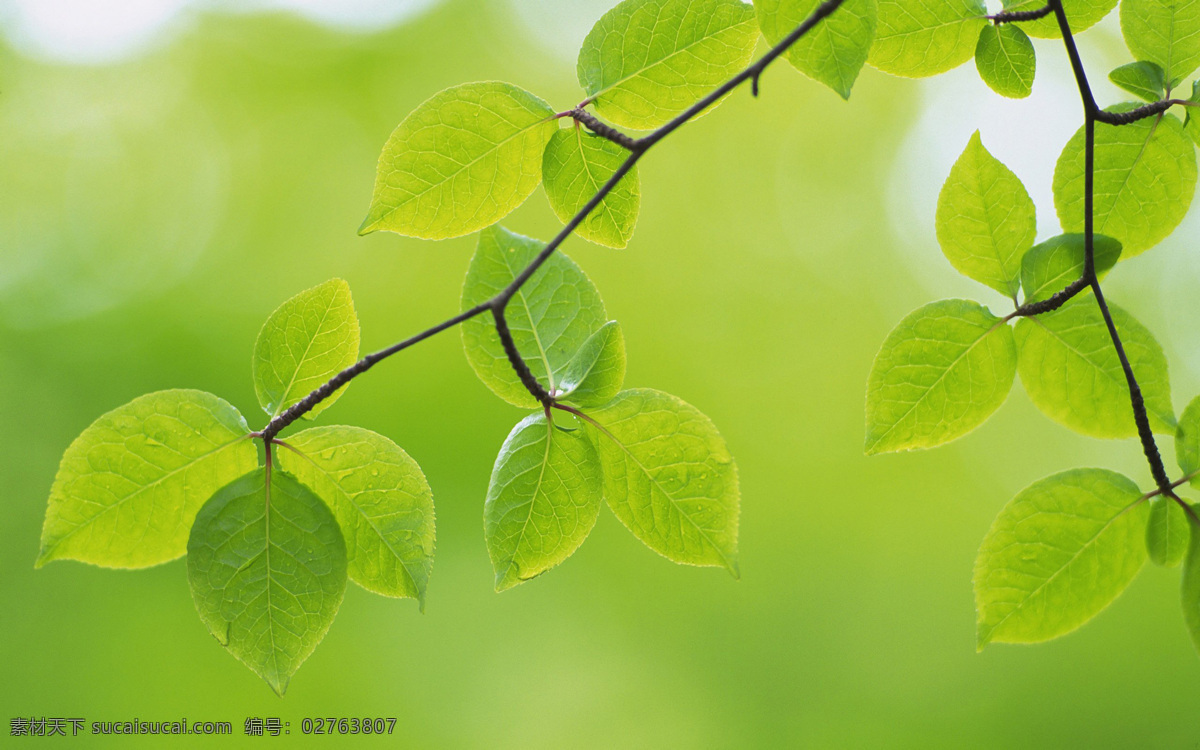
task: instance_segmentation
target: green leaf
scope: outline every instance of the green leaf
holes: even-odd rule
[[[1183,79],[1200,65],[1200,5],[1190,0],[1123,0],[1120,9],[1120,25],[1127,45],[1136,58],[1156,63],[1163,69],[1167,81]]]
[[[333,279],[288,299],[268,317],[256,340],[252,365],[252,374],[259,403],[272,419],[357,360],[359,351],[360,331],[348,284],[340,279]],[[304,415],[313,418],[337,400],[345,389],[345,385]]]
[[[759,36],[752,7],[737,0],[625,0],[602,16],[584,40],[577,62],[578,79],[599,114],[617,125],[635,129],[651,129],[663,125],[748,65]]]
[[[1175,437],[1176,454],[1178,463],[1184,475],[1193,475],[1200,471],[1200,395],[1190,402],[1180,417],[1176,430]],[[1200,476],[1193,476],[1190,484],[1200,490]]]
[[[527,417],[514,427],[501,449],[493,468],[484,509],[485,537],[495,572],[496,592],[504,591],[539,575],[563,562],[583,543],[597,520],[602,498],[602,478],[599,458],[591,442],[578,430],[569,432],[553,427],[541,412]]]
[[[937,236],[943,252],[952,265],[963,274],[1015,299],[1018,290],[1022,255],[1032,246],[1036,233],[1035,207],[1019,178],[987,151],[977,130],[953,167],[939,195],[936,216]]]
[[[1016,352],[1010,327],[976,302],[952,299],[931,303],[909,314],[890,332],[875,359],[868,381],[866,454],[933,447],[961,437],[983,423],[1007,398],[1016,371]]]
[[[1092,299],[1071,300],[1056,311],[1022,319],[1016,325],[1015,336],[1019,352],[1018,369],[1024,387],[1034,404],[1049,418],[1080,433],[1099,438],[1123,438],[1135,436],[1136,430],[1127,382],[1102,315]],[[1160,347],[1150,332],[1123,309],[1110,304],[1110,310],[1143,395],[1151,427],[1156,432],[1173,433],[1176,425],[1171,400],[1167,361]]]
[[[607,320],[599,292],[579,267],[561,252],[556,252],[516,293],[506,308],[506,318],[516,346],[532,372],[547,391],[559,390],[563,371],[584,344]],[[545,243],[510,232],[502,227],[493,227],[481,233],[477,249],[469,267],[462,292],[462,306],[464,310],[487,300],[505,288],[540,252]],[[476,316],[462,324],[462,338],[468,360],[478,376],[497,396],[524,409],[541,407],[520,382],[505,353],[490,316]]]
[[[394,129],[380,156],[374,192],[369,212],[358,233],[364,234],[381,229],[424,239],[444,239],[468,234],[495,223],[523,203],[541,181],[541,159],[546,144],[558,128],[553,111],[543,100],[516,86],[500,82],[476,82],[445,89],[420,105]]]
[[[1123,258],[1132,257],[1155,245],[1171,233],[1187,213],[1196,184],[1197,170],[1194,148],[1176,117],[1169,114],[1119,126],[1096,123],[1094,231],[1114,237],[1123,244]],[[1065,232],[1082,232],[1084,227],[1084,132],[1082,127],[1068,142],[1057,162],[1053,182],[1056,209]],[[1136,105],[1127,104],[1113,107],[1107,111],[1126,111]]]
[[[708,418],[692,406],[669,394],[647,388],[622,391],[611,403],[590,413],[597,424],[587,428],[598,450],[603,470],[605,499],[619,520],[648,547],[674,562],[703,566],[722,566],[738,577],[737,548],[739,493],[736,466],[722,437]]]
[[[1140,61],[1122,65],[1110,72],[1109,79],[1119,87],[1149,102],[1156,102],[1165,96],[1166,79],[1162,68],[1153,62]]]
[[[67,448],[50,492],[37,567],[56,559],[72,559],[107,567],[141,568],[166,562],[185,554],[188,533],[198,509],[217,489],[258,466],[258,455],[245,420],[235,408],[216,396],[196,390],[169,390],[144,395],[98,418]]]
[[[1123,592],[1143,566],[1146,556],[1143,532],[1147,516],[1146,503],[1139,503],[1141,494],[1134,482],[1118,473],[1100,469],[1076,469],[1040,480],[1019,493],[998,515],[983,542],[975,565],[974,582],[978,619],[978,648],[993,642],[1028,643],[1047,641],[1075,630],[1103,610]]]
[[[847,100],[853,85],[867,59],[874,37],[877,20],[876,0],[847,0],[832,14],[814,27],[784,53],[785,58],[799,71],[828,86]],[[759,26],[770,45],[778,44],[810,16],[821,0],[758,0],[755,4]]]
[[[1149,517],[1146,530],[1146,545],[1150,560],[1157,565],[1164,567],[1174,567],[1180,564],[1186,554],[1190,536],[1189,524],[1185,511],[1173,498],[1158,495],[1150,500]]]
[[[287,446],[274,451],[280,466],[320,496],[332,509],[344,537],[349,578],[367,590],[387,596],[416,598],[424,606],[426,589],[433,562],[435,535],[435,515],[431,489],[419,466],[407,453],[386,437],[359,427],[331,426],[308,429],[287,437]]]
[[[979,32],[985,24],[986,7],[980,0],[878,0],[876,37],[867,61],[875,68],[894,75],[909,77],[925,77],[945,72],[967,61],[974,53]]]
[[[1063,0],[1063,6],[1071,31],[1076,34],[1085,30],[1096,24],[1117,6],[1118,0]],[[1061,31],[1054,13],[1036,20],[1021,22],[1021,27],[1031,36],[1037,38],[1061,38]],[[1032,11],[1046,6],[1045,0],[1003,0],[1004,9],[1010,11]]]
[[[1025,303],[1041,301],[1049,298],[1082,276],[1085,262],[1085,236],[1081,234],[1066,234],[1056,236],[1031,248],[1021,259],[1021,282]],[[1095,269],[1099,278],[1103,278],[1119,259],[1122,248],[1120,243],[1112,238],[1097,234],[1093,237]]]
[[[1192,94],[1188,100],[1194,106],[1189,106],[1185,107],[1186,111],[1184,130],[1190,137],[1195,144],[1200,145],[1200,117],[1195,114],[1200,108],[1200,80],[1195,80],[1193,84]]]
[[[609,402],[619,393],[624,379],[626,363],[624,339],[619,323],[615,321],[609,321],[589,337],[561,373],[556,393],[552,394],[559,400],[583,406],[600,406]]]
[[[981,31],[975,51],[976,66],[983,81],[995,92],[1008,98],[1025,98],[1031,94],[1036,68],[1036,56],[1031,40],[1022,30],[1013,24],[985,25]]]
[[[1189,516],[1190,540],[1181,578],[1181,596],[1184,618],[1195,647],[1200,653],[1200,526]],[[1200,505],[1192,505],[1193,513],[1200,512]]]
[[[545,150],[542,166],[545,191],[553,211],[564,224],[574,217],[598,192],[630,155],[624,148],[604,138],[584,133],[582,128],[577,126],[559,130],[553,135]],[[574,231],[577,235],[601,245],[616,248],[625,248],[634,231],[640,204],[640,187],[636,165]]]
[[[209,631],[230,652],[283,696],[292,676],[325,635],[342,601],[347,579],[346,550],[337,522],[325,504],[299,481],[281,471],[263,468],[224,487],[200,509],[188,543],[188,578],[197,612]]]

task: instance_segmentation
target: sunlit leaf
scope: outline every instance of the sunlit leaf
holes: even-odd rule
[[[891,74],[908,77],[932,76],[949,70],[967,61],[974,53],[979,33],[985,23],[986,8],[980,0],[878,0],[876,37],[867,61],[875,68]]]
[[[748,65],[759,36],[753,8],[737,0],[626,0],[607,12],[595,25],[582,44],[577,65],[578,79],[598,113],[617,125],[637,129],[658,128]]]
[[[484,510],[485,537],[495,572],[495,590],[503,591],[539,575],[562,562],[580,546],[592,529],[598,516],[602,497],[602,483],[600,461],[595,448],[581,430],[564,431],[551,426],[543,413],[529,416],[516,425],[501,448],[493,469]]]
[[[599,406],[605,404],[617,395],[623,384],[626,362],[624,339],[619,323],[615,321],[609,321],[589,337],[561,373],[555,395],[559,400],[584,406]]]
[[[592,334],[603,326],[607,320],[599,292],[579,267],[561,252],[555,252],[513,297],[506,309],[506,318],[515,343],[532,372],[550,393],[559,390],[563,371]],[[491,298],[508,285],[536,256],[544,246],[542,242],[515,234],[501,227],[492,227],[482,233],[463,286],[462,305],[464,310]],[[540,407],[513,370],[497,334],[491,316],[484,314],[462,324],[462,339],[468,360],[480,379],[497,395],[515,405],[528,408]]]
[[[1117,6],[1118,0],[1061,0],[1071,31],[1077,34],[1095,25]],[[1039,38],[1059,38],[1062,34],[1054,12],[1039,19],[1020,22],[1021,28],[1031,36]],[[1031,11],[1043,8],[1046,4],[1045,0],[1003,0],[1004,9],[1012,11]]]
[[[974,583],[978,616],[978,647],[994,642],[1031,643],[1049,640],[1073,631],[1098,614],[1121,594],[1141,569],[1147,556],[1143,537],[1148,511],[1136,484],[1118,473],[1100,469],[1077,469],[1042,479],[1021,492],[1000,512],[984,540],[975,565]]]
[[[1096,123],[1094,231],[1111,236],[1123,244],[1123,259],[1135,256],[1158,243],[1174,230],[1186,214],[1191,202],[1197,179],[1195,148],[1176,117],[1169,114],[1119,126]],[[1068,142],[1057,162],[1053,182],[1055,203],[1060,221],[1065,232],[1082,232],[1084,228],[1084,203],[1085,173],[1084,132],[1081,128]],[[1113,107],[1108,111],[1126,111],[1135,105],[1126,104]]]
[[[1085,238],[1083,234],[1065,234],[1056,236],[1034,246],[1022,257],[1021,270],[1021,285],[1026,303],[1046,300],[1082,276],[1085,263]],[[1093,244],[1095,271],[1101,280],[1120,258],[1121,244],[1112,238],[1101,235],[1093,235]]]
[[[417,107],[393,131],[380,156],[375,186],[369,212],[360,229],[360,235],[381,229],[424,239],[442,239],[468,234],[497,222],[525,201],[541,181],[542,154],[547,143],[558,128],[553,111],[543,100],[509,83],[480,82],[460,85],[442,91]]]
[[[1035,52],[1029,37],[1015,24],[989,25],[981,29],[975,52],[975,58],[977,69],[983,81],[995,92],[1008,98],[1023,98],[1030,95],[1035,74],[1036,62]]]
[[[1181,578],[1181,596],[1184,620],[1196,649],[1200,652],[1200,525],[1189,515],[1190,539]],[[1200,511],[1200,505],[1192,505],[1193,515]]]
[[[877,19],[876,0],[847,0],[833,13],[815,26],[785,52],[786,59],[799,71],[828,86],[844,98],[849,98],[852,86],[866,61],[873,41]],[[779,43],[810,16],[822,0],[759,0],[755,5],[759,25],[765,38],[772,46]]]
[[[1200,395],[1190,402],[1180,417],[1175,434],[1175,445],[1178,464],[1185,475],[1193,475],[1200,471]],[[1200,489],[1200,475],[1191,479],[1192,486]]]
[[[424,605],[425,593],[433,562],[435,535],[435,517],[431,490],[419,466],[407,453],[386,437],[356,426],[315,427],[286,437],[287,446],[275,449],[278,465],[311,489],[332,508],[345,540],[348,578],[368,590],[387,596],[416,598]]]
[[[252,374],[258,399],[263,409],[273,418],[358,359],[360,331],[348,284],[340,279],[333,279],[290,298],[269,316],[257,338],[252,361]],[[344,392],[343,387],[314,407],[304,415],[311,419],[330,406]]]
[[[184,554],[190,527],[199,507],[218,489],[258,466],[258,452],[248,436],[250,431],[242,415],[227,402],[205,392],[190,390],[169,390],[144,395],[98,418],[67,448],[52,487],[42,535],[38,567],[54,559],[73,559],[108,567],[139,568],[166,562]]]
[[[1173,498],[1160,495],[1150,499],[1149,516],[1146,531],[1146,546],[1150,560],[1157,565],[1165,567],[1174,567],[1180,564],[1186,553],[1190,537],[1189,523],[1185,511]]]
[[[1083,434],[1099,438],[1123,438],[1137,435],[1127,382],[1104,320],[1094,300],[1087,298],[1073,300],[1054,312],[1021,319],[1014,330],[1019,353],[1018,371],[1026,391],[1036,406],[1051,419]],[[1160,346],[1149,331],[1125,311],[1110,303],[1111,313],[1143,395],[1151,428],[1157,432],[1173,434],[1176,423],[1172,406],[1167,362]]]
[[[590,201],[630,155],[624,148],[604,138],[584,133],[580,126],[560,130],[552,137],[545,150],[542,167],[545,190],[552,209],[561,221],[566,223]],[[640,187],[636,165],[574,231],[581,237],[608,247],[625,248],[632,235],[640,206]]]
[[[1011,328],[981,305],[967,300],[944,300],[924,306],[904,318],[887,337],[877,355],[868,380],[866,454],[934,447],[963,436],[984,422],[1007,398],[1015,375],[1017,357]]]
[[[648,547],[675,562],[703,566],[721,566],[738,576],[737,553],[739,494],[736,466],[722,437],[708,418],[692,406],[671,395],[650,389],[626,390],[605,407],[589,412],[600,426],[587,428],[598,450],[603,469],[605,499],[617,517]]]
[[[1189,0],[1123,0],[1120,9],[1120,25],[1127,45],[1136,58],[1158,64],[1164,72],[1166,81],[1180,80],[1192,73],[1200,63],[1200,4]]]
[[[324,637],[340,605],[347,582],[345,546],[335,518],[325,504],[304,485],[276,468],[268,477],[265,467],[226,486],[200,509],[188,543],[188,578],[196,608],[206,627],[229,652],[266,681],[280,696],[285,692],[291,677]]]
[[[963,274],[1015,299],[1020,283],[1021,258],[1033,243],[1036,233],[1035,207],[1019,178],[987,151],[976,131],[953,167],[939,194],[936,217],[937,236],[943,252],[952,265]]]
[[[1200,146],[1200,117],[1196,114],[1200,107],[1200,79],[1194,81],[1191,96],[1187,99],[1192,105],[1186,107],[1185,123],[1184,128],[1185,132],[1189,135],[1193,142]]]
[[[1110,81],[1125,90],[1147,101],[1153,102],[1163,98],[1167,81],[1161,67],[1152,62],[1140,61],[1119,66],[1109,73]]]

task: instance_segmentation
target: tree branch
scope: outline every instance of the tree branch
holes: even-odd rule
[[[755,62],[668,122],[640,139],[634,139],[602,122],[582,109],[588,102],[559,115],[572,117],[600,135],[628,149],[631,154],[596,193],[513,281],[493,298],[386,349],[370,354],[338,374],[277,416],[257,435],[268,445],[284,429],[342,387],[383,359],[488,310],[492,311],[497,330],[510,361],[525,387],[547,408],[553,400],[529,369],[517,349],[507,326],[504,311],[511,298],[618,184],[650,147],[705,110],[743,82],[752,80],[757,95],[757,81],[763,70],[816,25],[842,5],[845,0],[825,0],[798,27]]]
[[[1133,123],[1145,118],[1160,114],[1176,104],[1186,104],[1185,100],[1171,99],[1166,99],[1144,105],[1125,112],[1109,112],[1099,109],[1095,114],[1095,120],[1112,125],[1124,125]]]
[[[1050,3],[1045,6],[1038,9],[1027,11],[1004,11],[987,17],[995,25],[1006,23],[1036,20],[1044,17],[1053,12],[1053,7]]]
[[[493,306],[492,310],[496,330],[510,362],[522,383],[544,408],[548,409],[553,400],[551,396],[539,382],[519,353],[508,326],[502,306]]]
[[[594,115],[586,110],[581,105],[573,109],[559,114],[560,117],[570,117],[587,127],[591,132],[612,142],[630,151],[636,151],[638,147],[637,140],[612,126],[600,120]]]
[[[1130,393],[1130,399],[1139,438],[1157,488],[1165,493],[1171,492],[1171,484],[1151,429],[1143,396],[1105,299],[1095,270],[1094,247],[1094,202],[1095,124],[1097,120],[1113,113],[1104,113],[1097,104],[1090,86],[1062,5],[1062,0],[1049,0],[1058,22],[1083,104],[1085,117],[1085,188],[1084,202],[1085,266],[1083,278],[1093,291],[1096,302],[1100,309],[1122,367]]]
[[[383,350],[370,354],[343,370],[277,416],[272,419],[259,435],[268,444],[278,433],[342,387],[380,361],[421,341],[492,308],[490,301],[472,308],[407,339]]]
[[[1090,281],[1086,274],[1045,300],[1023,304],[1005,318],[1006,321],[1016,317],[1028,317],[1056,310],[1089,286]]]

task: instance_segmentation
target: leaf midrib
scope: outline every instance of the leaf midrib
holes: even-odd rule
[[[988,636],[986,640],[981,639],[984,643],[991,642],[991,635],[1005,622],[1024,607],[1029,601],[1054,580],[1065,570],[1106,531],[1114,523],[1127,512],[1141,502],[1141,497],[1123,508],[1109,520],[1072,555],[1070,559],[1031,592],[1018,604],[988,630]]]
[[[735,570],[730,560],[706,532],[703,528],[698,525],[678,504],[675,500],[628,448],[606,427],[595,420],[590,420],[593,424],[627,454],[631,461],[641,470],[653,487],[658,489],[661,494],[668,499],[678,515],[686,519],[697,531],[704,540],[717,554],[726,568],[731,571]]]
[[[439,181],[430,183],[427,187],[417,192],[413,192],[390,208],[371,223],[370,227],[376,227],[381,223],[389,219],[403,207],[414,200],[418,199],[435,189],[451,181],[483,159],[489,156],[514,139],[537,127],[550,121],[553,115],[548,115],[537,121],[521,128],[509,136],[497,142],[476,157],[465,164],[460,165]]]
[[[1125,393],[1129,394],[1129,387],[1124,377],[1122,368],[1122,376],[1119,380],[1107,370],[1073,345],[1035,316],[1026,318],[1041,327],[1044,331],[1061,344],[1061,346],[1082,360],[1093,369],[1104,374],[1108,381],[1118,386],[1119,389],[1124,389]],[[1148,412],[1154,415],[1162,424],[1167,425],[1174,419],[1174,414],[1170,415],[1171,419],[1166,419],[1158,411],[1147,406]],[[1130,368],[1134,366],[1131,359]]]
[[[697,45],[710,41],[723,34],[744,25],[756,22],[754,17],[750,15],[746,20],[727,26],[712,34],[703,36],[673,51],[669,54],[627,75],[611,84],[590,94],[589,97],[594,100],[623,84],[643,74],[647,71],[657,67]]]
[[[547,419],[547,427],[546,446],[537,481],[530,499],[527,516],[521,527],[521,531],[511,554],[507,555],[505,576],[506,580],[514,564],[517,552],[520,548],[532,518],[534,506],[540,493],[545,477],[546,469],[549,464],[549,459],[553,434],[553,424]],[[517,579],[522,580],[518,572]]]
[[[954,359],[917,400],[913,402],[903,414],[899,416],[887,430],[868,446],[868,450],[878,445],[896,429],[928,395],[935,387],[941,383],[952,369],[977,346],[1000,326],[1006,324],[1000,319],[983,334],[966,348],[958,357]]]
[[[88,527],[111,510],[118,508],[147,490],[158,485],[179,473],[187,470],[228,448],[241,442],[249,437],[249,435],[242,435],[168,472],[152,482],[138,487],[135,491],[113,503],[104,507],[100,512],[78,525],[62,536],[49,548],[39,555],[39,559],[46,560],[63,542],[72,537],[81,530]]]
[[[554,376],[547,353],[538,330],[538,324],[534,319],[533,312],[525,295],[524,287],[520,287],[515,297],[519,298],[530,324],[530,331],[539,350],[539,356],[542,361],[545,370],[548,383],[548,392],[553,392],[555,387]],[[509,253],[502,253],[506,267],[514,279],[518,271],[511,266]]]
[[[287,385],[280,394],[279,401],[271,417],[273,421],[284,409],[290,392],[295,383],[301,368],[308,356],[317,337],[321,334],[323,326],[328,318],[333,306],[334,300],[330,299],[323,312],[321,318],[316,327],[316,331],[306,344],[304,352],[298,360]],[[337,290],[334,291],[334,299],[337,296]],[[274,363],[271,367],[274,371]]]
[[[407,563],[401,555],[391,544],[373,521],[333,476],[330,472],[326,470],[316,462],[307,454],[293,444],[289,444],[287,447],[310,463],[314,468],[326,477],[335,488],[355,509],[367,523],[388,550],[394,555],[419,598],[423,598],[421,590],[409,568]]]

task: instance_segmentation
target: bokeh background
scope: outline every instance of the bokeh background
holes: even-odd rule
[[[183,561],[127,573],[62,561],[33,572],[46,498],[62,451],[96,416],[147,391],[200,387],[230,400],[260,427],[250,376],[250,349],[264,317],[288,296],[336,275],[352,284],[367,350],[383,347],[455,312],[474,238],[435,242],[354,233],[368,205],[377,155],[392,127],[440,88],[481,78],[514,81],[563,109],[580,100],[573,54],[606,0],[461,0],[227,3],[180,0],[9,0],[0,3],[0,478],[0,703],[5,720],[20,715],[233,721],[234,738],[183,740],[196,747],[282,744],[240,736],[245,716],[278,716],[291,723],[293,747],[304,716],[397,716],[392,740],[308,738],[308,744],[487,748],[640,747],[1198,748],[1200,665],[1179,615],[1178,572],[1147,568],[1124,597],[1083,630],[1048,645],[975,649],[971,570],[977,546],[1000,507],[1030,481],[1075,466],[1111,466],[1149,484],[1137,444],[1083,439],[1039,416],[1021,390],[977,433],[933,452],[863,458],[864,383],[877,346],[901,315],[937,297],[966,296],[1008,310],[996,293],[957,276],[941,256],[932,227],[939,186],[973,130],[1024,179],[1038,203],[1040,238],[1058,233],[1049,190],[1054,159],[1082,117],[1060,46],[1038,41],[1039,77],[1030,100],[1006,102],[984,88],[972,66],[920,83],[865,70],[849,104],[781,64],[769,70],[757,101],[746,90],[664,142],[642,164],[643,205],[636,237],[625,252],[570,239],[564,249],[592,275],[628,337],[629,383],[679,394],[716,420],[739,462],[742,483],[741,582],[718,570],[674,566],[643,547],[605,510],[591,538],[567,563],[536,581],[496,596],[482,534],[482,504],[495,452],[522,413],[494,398],[467,367],[457,332],[441,335],[363,376],[320,422],[359,424],[392,437],[420,461],[435,491],[439,546],[425,615],[414,602],[381,599],[352,586],[329,634],[280,699],[214,642],[193,611]],[[1200,224],[1195,211],[1169,241],[1110,275],[1110,295],[1158,334],[1170,358],[1177,409],[1200,390]],[[1113,17],[1081,39],[1103,103],[1121,100],[1103,73],[1129,60]],[[558,226],[540,190],[504,223],[519,232],[548,238]],[[161,746],[163,739],[111,740],[112,747]]]

